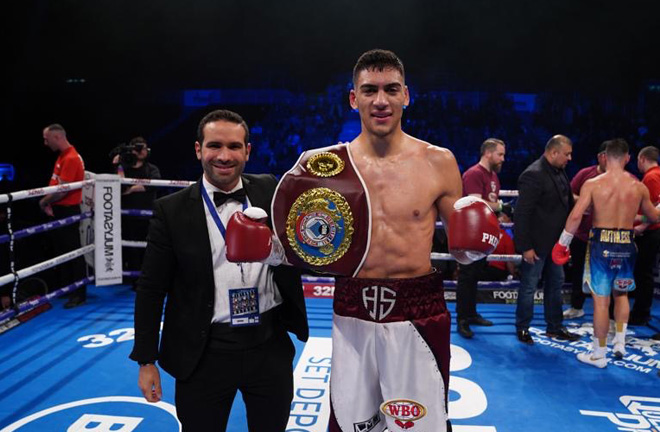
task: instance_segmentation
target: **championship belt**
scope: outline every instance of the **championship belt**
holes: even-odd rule
[[[371,216],[367,190],[352,162],[346,143],[309,151],[302,154],[295,166],[284,175],[278,185],[273,198],[271,213],[273,229],[284,247],[287,259],[292,265],[317,271],[346,276],[355,276],[359,271],[367,254],[369,246]]]

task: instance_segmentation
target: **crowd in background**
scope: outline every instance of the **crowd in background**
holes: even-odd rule
[[[568,94],[537,94],[523,95],[487,92],[417,91],[413,88],[411,92],[412,100],[403,117],[403,131],[430,143],[450,149],[454,153],[462,173],[479,160],[479,148],[484,139],[492,136],[506,141],[506,161],[499,175],[502,189],[516,189],[517,178],[527,165],[539,157],[548,138],[558,132],[570,137],[574,144],[572,162],[565,168],[570,178],[580,169],[595,163],[596,150],[603,141],[615,137],[624,138],[630,144],[632,158],[644,146],[658,144],[660,138],[660,96],[644,94],[631,98],[613,96]],[[243,113],[251,128],[252,150],[248,172],[268,172],[280,176],[290,168],[304,150],[332,145],[340,141],[349,141],[359,133],[359,117],[348,107],[345,84],[332,84],[324,93],[297,97],[286,103],[253,104],[229,107]],[[163,178],[193,180],[200,176],[198,162],[194,160],[190,136],[199,113],[213,108],[203,107],[188,112],[175,124],[158,131],[143,131],[154,151],[148,159],[160,167]],[[37,253],[25,253],[25,249],[41,251],[48,256],[49,247],[37,238],[21,240],[27,248],[17,247],[17,263],[20,268],[36,263],[43,258]],[[34,203],[17,202],[14,222],[16,230],[44,221]],[[104,166],[87,166],[90,170],[98,172],[114,171],[110,157]],[[20,190],[22,185],[20,172],[16,183],[1,182],[5,190]],[[446,246],[441,232],[437,237],[435,251],[443,251]],[[87,162],[89,147],[80,145],[80,153]],[[635,164],[629,164],[628,169],[640,178]],[[454,267],[446,265],[447,274],[455,277]],[[76,130],[67,125],[75,138]],[[3,256],[7,245],[0,245]],[[109,149],[101,148],[101,152],[107,155]],[[6,233],[6,226],[2,223],[1,231]],[[89,159],[93,160],[99,155],[90,155]],[[169,191],[158,189],[161,195]]]

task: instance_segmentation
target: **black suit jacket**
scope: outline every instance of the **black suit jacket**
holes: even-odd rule
[[[546,158],[542,156],[526,168],[518,179],[518,185],[519,195],[514,214],[514,243],[519,253],[533,248],[538,255],[545,255],[551,252],[553,246],[560,236],[568,216],[574,203],[569,181],[564,170],[560,170],[560,175],[565,179],[567,187],[565,201],[561,195],[561,187],[553,171],[553,167],[547,162]]]
[[[200,191],[201,180],[190,187],[156,201],[147,239],[148,243],[142,267],[142,274],[137,283],[135,310],[135,335],[134,346],[130,358],[139,362],[158,361],[161,367],[177,379],[185,379],[192,373],[202,355],[206,345],[214,309],[215,286],[213,276],[212,255],[203,201]],[[274,269],[274,279],[283,299],[281,318],[288,330],[296,334],[300,340],[307,341],[308,329],[300,272],[293,267],[279,266]],[[242,179],[244,188],[251,204],[270,212],[270,204],[277,182],[275,176],[243,174]],[[167,296],[165,314],[159,351],[159,333],[164,301]]]

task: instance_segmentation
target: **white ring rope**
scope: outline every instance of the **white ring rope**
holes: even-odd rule
[[[18,277],[21,279],[72,260],[95,250],[95,245],[88,245],[81,248],[61,255],[51,259],[20,270],[17,273]],[[13,281],[16,276],[12,273],[0,277],[0,286],[2,286]]]
[[[145,185],[159,187],[187,187],[191,185],[196,183],[196,181],[178,180],[147,179],[127,178],[121,178],[121,184],[141,185]]]
[[[514,262],[518,263],[522,261],[522,255],[514,255],[496,254],[492,254],[487,256],[487,261],[508,262]],[[455,261],[455,258],[451,254],[447,253],[431,253],[431,260],[448,261]]]
[[[84,180],[84,181],[68,183],[58,185],[13,192],[11,193],[12,201],[17,201],[29,198],[38,197],[53,193],[67,192],[83,188],[88,185],[92,185],[96,182],[93,180]],[[0,197],[0,204],[7,203],[9,200],[9,194],[2,194]]]
[[[500,190],[499,195],[501,197],[518,197],[519,195],[518,190]]]
[[[140,241],[122,240],[122,246],[126,247],[139,248],[146,248],[147,246],[147,242],[145,241]]]

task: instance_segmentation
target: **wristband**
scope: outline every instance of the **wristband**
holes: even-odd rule
[[[568,247],[570,244],[573,238],[573,234],[572,234],[565,230],[563,230],[558,242],[561,246]]]
[[[641,218],[641,223],[643,224],[647,224],[648,222],[648,218],[644,215],[642,215]]]

